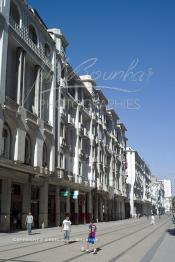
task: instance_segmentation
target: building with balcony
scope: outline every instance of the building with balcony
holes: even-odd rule
[[[166,213],[168,213],[172,211],[172,184],[170,180],[166,179],[162,180],[159,181],[162,182],[164,190],[164,208]]]
[[[113,109],[107,109],[108,102],[102,91],[97,89],[96,84],[90,76],[78,76],[66,60],[65,51],[68,45],[67,40],[59,29],[48,29],[37,12],[27,5],[26,1],[20,0],[1,1],[0,0],[0,231],[7,231],[25,228],[25,217],[30,210],[34,217],[34,223],[35,227],[60,225],[66,213],[70,214],[72,222],[76,224],[89,222],[91,218],[97,221],[105,221],[125,218],[127,190],[126,183],[126,172],[127,171],[125,125],[119,121],[119,117]]]
[[[146,164],[145,162],[140,156],[137,151],[134,150],[130,147],[128,147],[126,151],[127,151],[127,163],[128,167],[127,172],[128,177],[127,178],[127,189],[128,199],[130,206],[130,216],[133,217],[145,215],[150,215],[151,213],[151,196],[150,191],[151,177],[151,173],[149,168]]]
[[[165,194],[164,185],[161,180],[160,182],[155,176],[151,176],[151,183],[150,187],[151,195],[152,209],[152,213],[156,214],[164,214],[165,210]]]

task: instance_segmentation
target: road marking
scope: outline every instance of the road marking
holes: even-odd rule
[[[170,221],[167,222],[166,220],[166,222],[161,224],[160,226],[156,228],[151,232],[146,235],[135,243],[125,250],[119,254],[115,257],[108,261],[109,262],[115,262],[121,257],[126,254],[126,253],[132,249],[140,243],[142,242],[147,238],[154,233],[161,227],[163,226],[161,225],[164,225]]]
[[[167,234],[167,232],[164,232],[161,236],[156,242],[150,250],[148,250],[148,251],[145,255],[140,262],[150,262],[153,258],[161,244],[165,238],[165,237]]]

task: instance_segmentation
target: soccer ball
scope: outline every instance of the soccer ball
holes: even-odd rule
[[[84,253],[85,249],[82,245],[81,250],[82,253],[83,251]]]

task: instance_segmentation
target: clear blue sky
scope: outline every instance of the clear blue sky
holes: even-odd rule
[[[94,75],[96,71],[100,71],[105,77],[113,72],[125,71],[123,78],[116,78],[112,80],[104,80],[104,76],[101,75],[96,85],[110,87],[102,90],[107,97],[117,103],[117,110],[121,119],[125,124],[128,129],[127,136],[129,140],[129,145],[136,149],[150,166],[153,175],[157,175],[161,178],[170,178],[173,182],[175,188],[175,105],[175,6],[174,0],[162,1],[164,0],[132,0],[119,0],[97,1],[92,0],[84,1],[80,0],[72,1],[60,1],[56,0],[48,1],[44,0],[40,1],[33,0],[29,0],[30,5],[37,9],[43,19],[49,28],[57,27],[61,28],[69,42],[69,46],[67,50],[67,55],[72,66],[75,68],[88,59],[94,58],[98,59],[95,65],[87,70]],[[133,70],[136,76],[132,79],[126,76],[126,72],[134,59],[138,61],[137,65]],[[137,92],[122,92],[126,89],[132,91],[139,89]],[[83,68],[77,71],[81,74],[85,73]],[[137,77],[144,72],[144,76],[140,79]],[[120,92],[117,88],[123,89]]]

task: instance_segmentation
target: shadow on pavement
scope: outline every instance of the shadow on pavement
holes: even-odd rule
[[[69,241],[69,244],[72,244],[77,242],[79,241]]]
[[[167,231],[171,236],[175,236],[175,228],[171,228],[173,229],[168,229]]]

